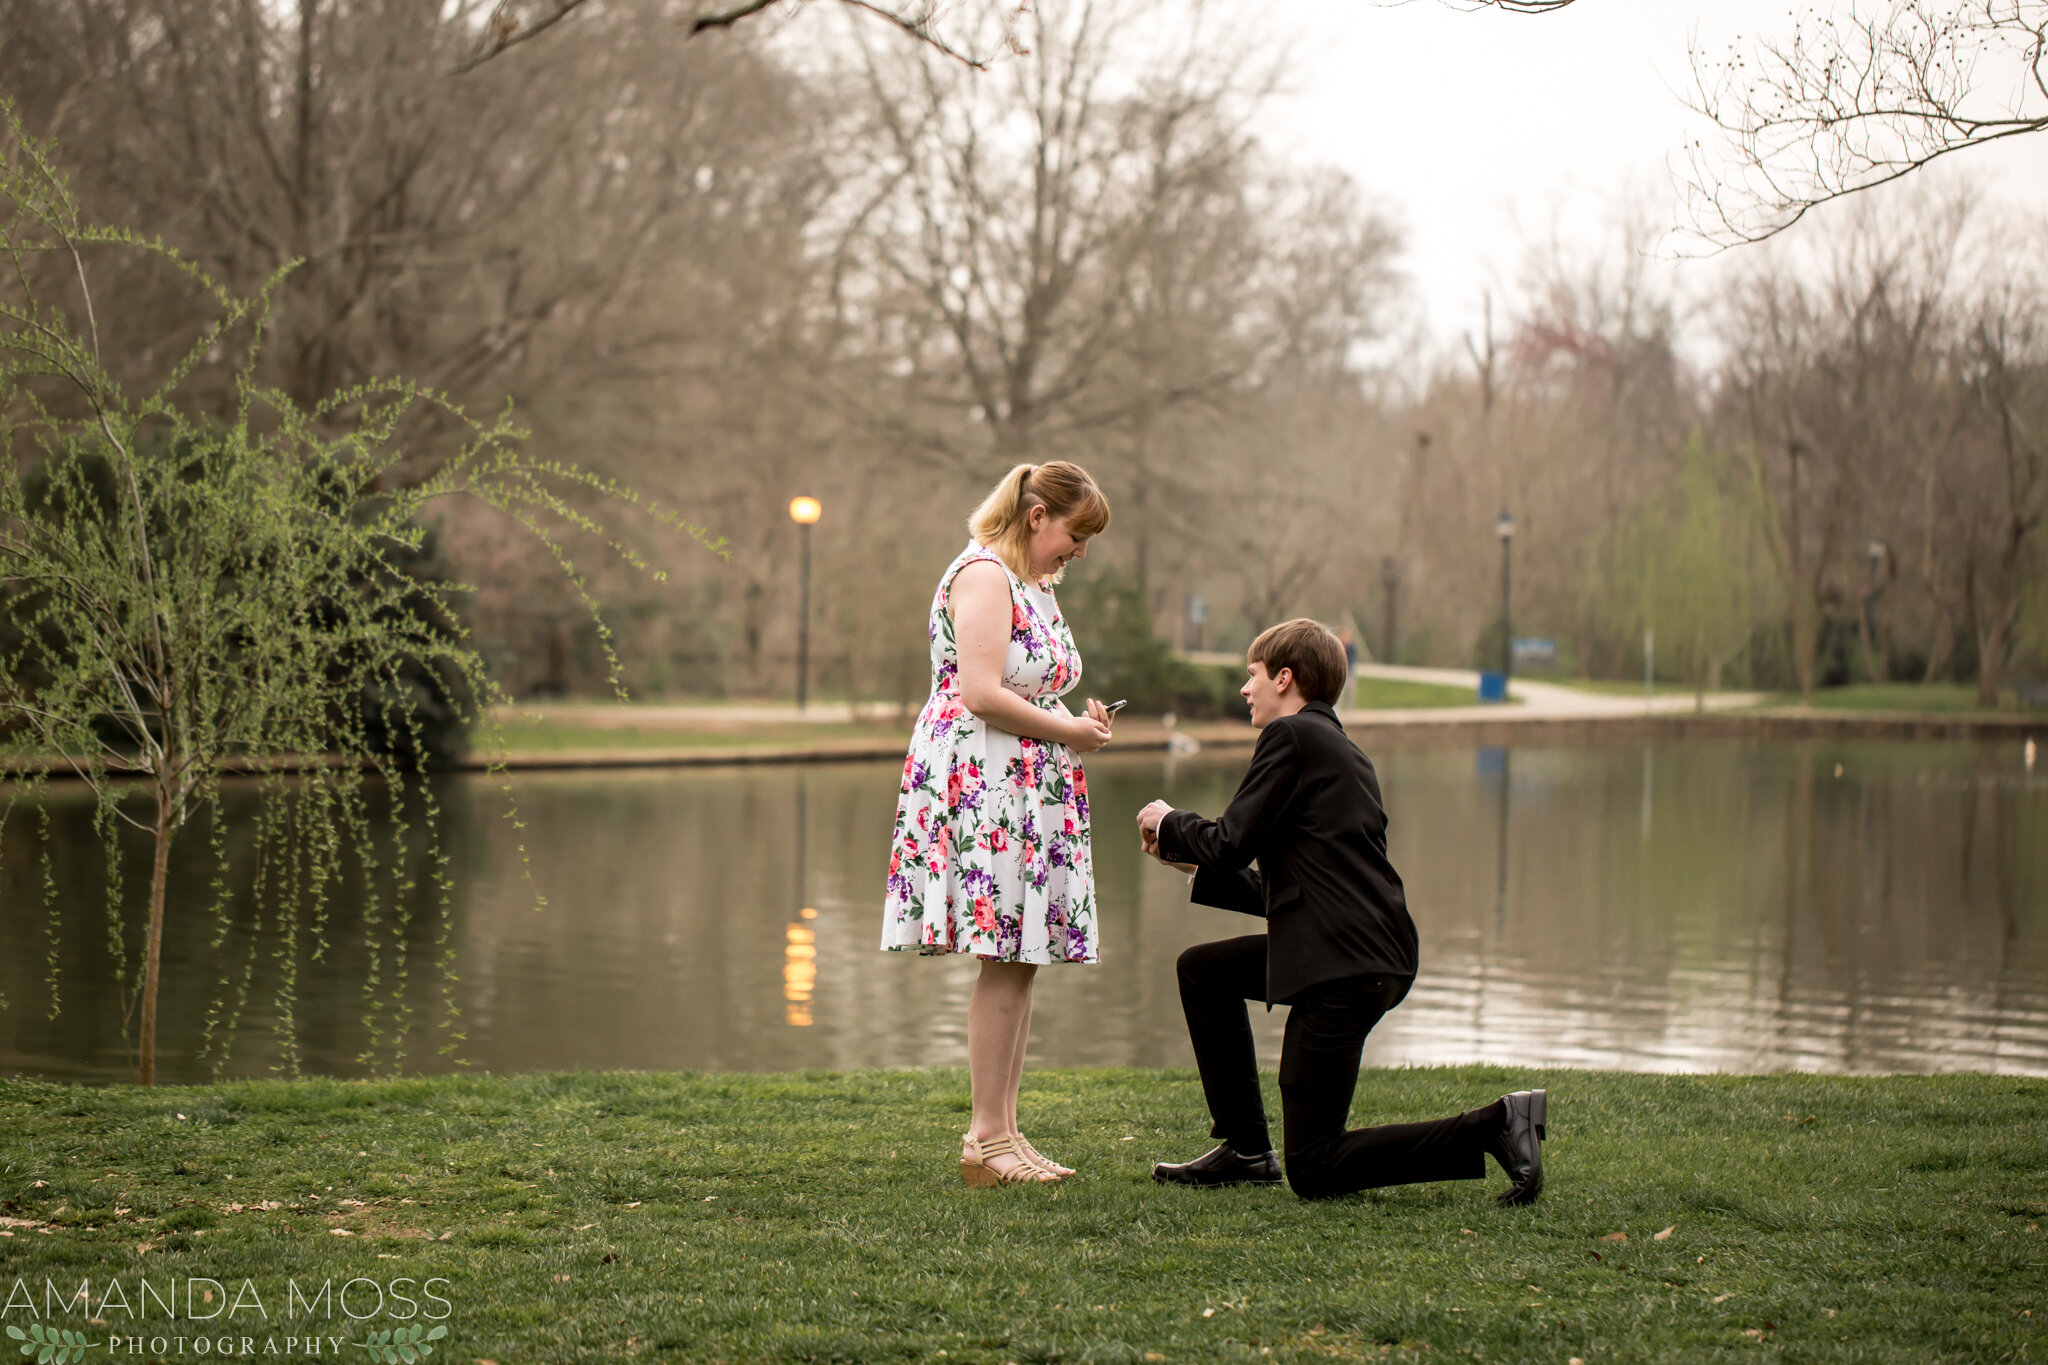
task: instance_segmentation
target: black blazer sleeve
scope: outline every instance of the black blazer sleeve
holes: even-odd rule
[[[1266,913],[1263,881],[1258,869],[1248,868],[1230,872],[1208,867],[1198,868],[1190,893],[1190,899],[1194,903],[1265,917]]]
[[[1261,736],[1250,765],[1233,800],[1220,818],[1212,821],[1186,810],[1171,811],[1159,826],[1160,851],[1167,861],[1193,863],[1199,867],[1192,898],[1199,903],[1261,915],[1265,913],[1263,878],[1248,866],[1269,843],[1275,831],[1286,826],[1297,788],[1299,753],[1291,725],[1274,723]]]

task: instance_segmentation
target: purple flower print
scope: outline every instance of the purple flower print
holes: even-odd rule
[[[1088,956],[1088,936],[1086,930],[1078,925],[1071,925],[1067,932],[1067,956],[1069,960],[1086,960]]]

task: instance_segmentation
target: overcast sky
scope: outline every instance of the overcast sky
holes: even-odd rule
[[[1690,89],[1689,40],[1720,50],[1738,37],[1789,30],[1792,6],[1781,0],[1581,0],[1562,11],[1543,15],[1458,11],[1434,0],[1387,6],[1368,0],[1287,0],[1267,12],[1298,30],[1296,92],[1268,111],[1268,136],[1304,157],[1346,168],[1371,193],[1398,210],[1408,229],[1407,261],[1432,335],[1450,341],[1476,322],[1482,288],[1513,280],[1526,237],[1547,235],[1554,219],[1568,235],[1591,232],[1632,190],[1667,223],[1678,219],[1667,159],[1705,130],[1680,99]],[[1978,173],[1991,196],[2048,218],[2048,134],[1956,154],[1948,163]],[[1673,265],[1683,275],[1698,275],[1698,265]]]

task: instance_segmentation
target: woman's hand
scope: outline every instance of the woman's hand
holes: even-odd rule
[[[1063,742],[1078,753],[1093,753],[1105,746],[1111,738],[1112,720],[1100,701],[1091,699],[1087,703],[1087,715],[1069,717],[1069,735]]]

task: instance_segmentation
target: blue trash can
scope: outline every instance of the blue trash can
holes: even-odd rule
[[[1478,699],[1482,704],[1498,704],[1505,703],[1507,699],[1507,674],[1501,670],[1481,671],[1479,676]]]

